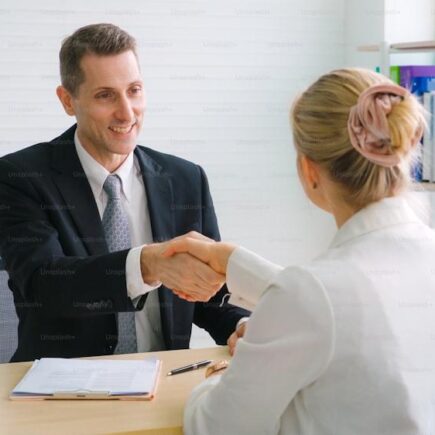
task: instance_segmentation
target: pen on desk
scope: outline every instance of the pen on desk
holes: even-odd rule
[[[178,368],[172,370],[167,373],[167,376],[170,376],[194,370],[204,367],[208,365],[213,361],[211,360],[204,360],[189,365]]]

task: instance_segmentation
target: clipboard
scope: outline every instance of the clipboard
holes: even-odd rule
[[[42,361],[49,365],[45,370],[59,366],[60,374],[62,369],[73,367],[76,371],[78,366],[82,370],[87,370],[87,366],[96,368],[98,370],[101,366],[109,373],[116,373],[120,365],[127,370],[129,364],[127,361],[134,362],[147,361],[141,360],[71,360],[52,358],[46,358],[38,361],[37,359],[20,382],[9,395],[9,399],[15,401],[67,400],[123,400],[128,401],[147,400],[151,400],[155,397],[160,377],[162,362],[155,359],[148,361],[150,370],[141,372],[126,372],[133,380],[142,375],[146,378],[140,387],[148,386],[147,391],[143,391],[143,388],[139,388],[138,391],[134,391],[134,386],[124,386],[123,391],[99,390],[82,388],[68,389],[61,389],[48,392],[48,388],[37,388],[38,385],[36,377],[42,373],[43,376],[51,376],[49,371],[43,372],[41,368],[43,364],[38,364]],[[133,368],[130,370],[140,368],[140,364],[130,364]],[[57,383],[61,386],[61,380]],[[107,385],[110,385],[109,380]]]

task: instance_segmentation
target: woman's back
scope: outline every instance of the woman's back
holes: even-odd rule
[[[353,434],[429,434],[435,431],[434,411],[435,403],[435,316],[435,233],[418,220],[402,198],[384,200],[370,206],[353,216],[339,231],[330,249],[307,268],[323,285],[330,300],[334,317],[335,331],[333,356],[327,369],[319,379],[298,394],[294,405],[309,421],[312,417],[319,425],[316,433]]]

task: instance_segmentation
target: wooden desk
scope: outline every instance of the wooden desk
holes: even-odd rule
[[[183,411],[185,403],[192,389],[204,379],[205,368],[171,377],[165,376],[170,369],[205,359],[229,359],[228,347],[216,347],[207,349],[197,349],[114,356],[109,358],[136,359],[146,356],[155,356],[163,361],[162,371],[156,397],[153,401],[114,401],[110,400],[92,401],[40,401],[30,402],[10,401],[8,397],[9,393],[24,375],[30,366],[31,362],[7,364],[0,364],[0,435],[51,435],[84,434],[88,435],[101,434],[163,434],[167,435],[182,434]]]

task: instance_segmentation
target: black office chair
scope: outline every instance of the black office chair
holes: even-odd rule
[[[8,273],[3,269],[1,259],[0,257],[0,363],[8,363],[13,354],[16,350],[18,342],[18,319],[17,317],[13,299],[13,295],[8,286]]]

